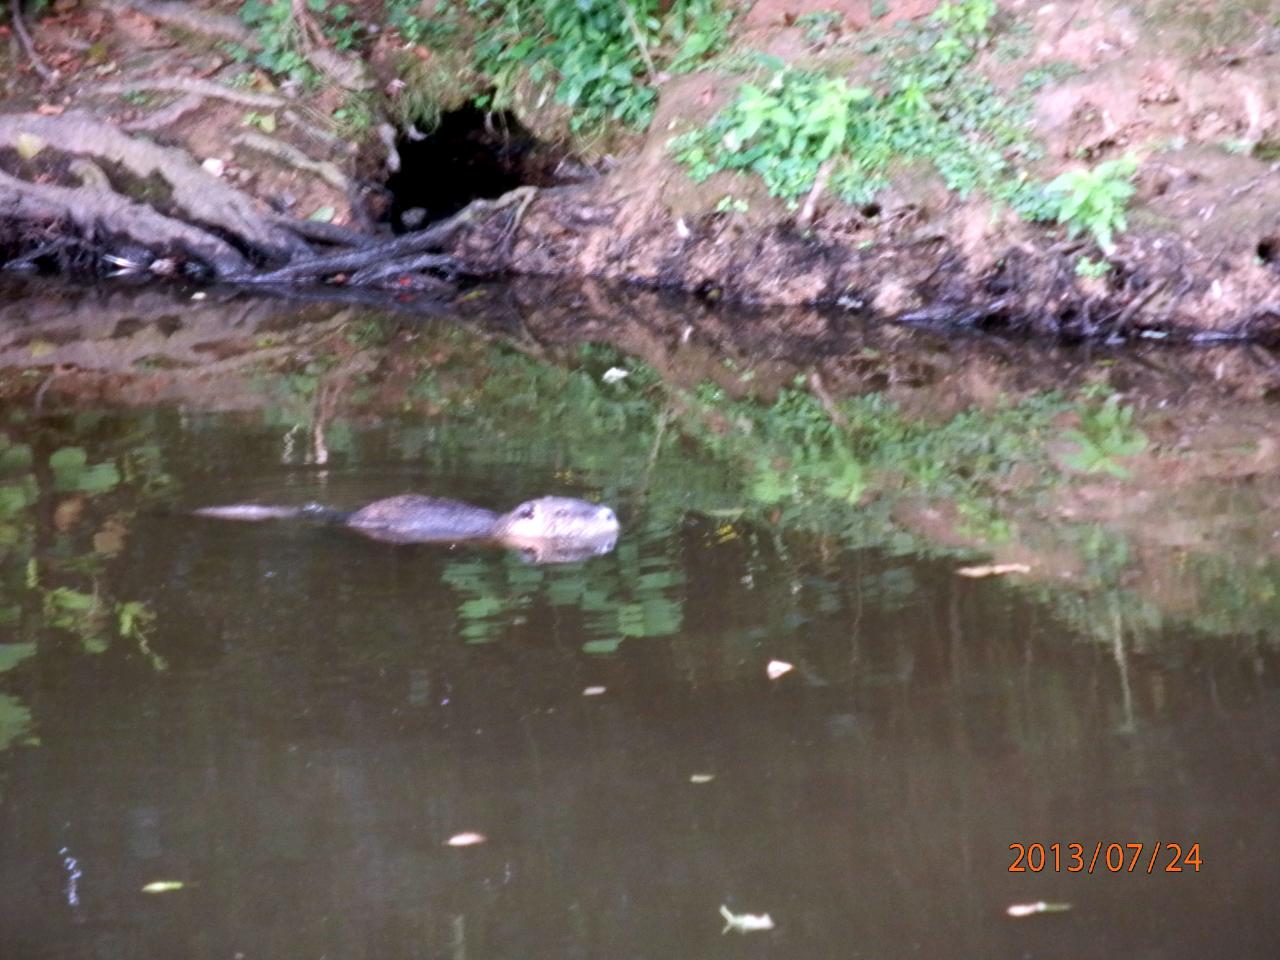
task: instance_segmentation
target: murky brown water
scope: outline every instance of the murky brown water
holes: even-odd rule
[[[1175,625],[1083,633],[1058,609],[1008,581],[957,578],[955,560],[887,544],[856,548],[807,533],[675,507],[682,492],[644,486],[644,462],[575,463],[570,442],[531,444],[479,418],[387,414],[330,427],[328,464],[303,463],[308,438],[273,409],[214,415],[174,410],[72,412],[10,408],[5,434],[30,446],[35,496],[0,529],[0,632],[14,663],[0,672],[9,747],[0,753],[0,958],[282,958],[1063,957],[1275,957],[1280,940],[1274,897],[1280,883],[1280,689],[1274,632],[1211,637]],[[185,507],[243,499],[355,503],[409,488],[501,507],[547,491],[600,498],[618,507],[624,532],[615,553],[579,564],[536,568],[501,552],[371,543],[338,529],[299,524],[240,525],[194,520]],[[1011,874],[1012,844],[1060,844],[1060,866]],[[720,909],[771,915],[773,931],[722,935]],[[1138,867],[1107,870],[1110,844],[1143,844]],[[1007,907],[1040,901],[1072,905],[1070,912],[1010,919]],[[1156,843],[1182,846],[1181,872],[1169,872],[1171,847],[1146,871]],[[142,627],[121,622],[128,603],[146,605]],[[773,658],[796,668],[773,683],[764,674]],[[464,830],[486,835],[480,846],[446,845]],[[53,452],[73,444],[87,452],[83,466]],[[181,891],[143,893],[156,881],[182,881]],[[1071,843],[1083,844],[1083,870],[1072,872]],[[116,463],[116,483],[92,468]],[[92,597],[87,614],[70,594]]]

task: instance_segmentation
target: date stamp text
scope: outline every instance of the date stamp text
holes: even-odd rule
[[[1202,864],[1199,842],[1184,844],[1164,841],[1146,842],[1112,842],[1098,841],[1092,844],[1051,842],[1015,843],[1008,844],[1013,858],[1008,870],[1012,873],[1139,873],[1166,873],[1199,872]]]

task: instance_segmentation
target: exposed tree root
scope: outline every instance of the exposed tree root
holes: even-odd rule
[[[341,274],[351,278],[358,277],[369,283],[420,272],[424,268],[447,269],[451,272],[469,272],[455,259],[439,255],[463,229],[485,216],[512,205],[518,205],[516,219],[524,212],[537,190],[532,187],[520,187],[495,200],[476,200],[453,216],[428,228],[387,241],[369,244],[347,252],[327,254],[299,260],[273,271],[262,272],[243,281],[266,284],[316,282]]]
[[[108,263],[125,271],[165,272],[183,266],[186,274],[229,283],[297,286],[320,283],[439,293],[456,276],[489,274],[502,268],[521,219],[536,193],[532,187],[520,188],[496,200],[476,201],[452,217],[419,232],[390,239],[331,224],[289,218],[262,208],[258,201],[201,167],[186,152],[131,136],[111,124],[79,111],[60,116],[0,115],[0,149],[8,148],[22,158],[14,174],[0,169],[0,248],[10,254],[9,267],[25,270],[75,251],[78,262]],[[311,159],[295,147],[249,131],[238,136],[240,143],[351,194],[352,183],[335,164]],[[513,208],[497,244],[466,261],[449,250],[465,229],[478,227],[506,208]],[[161,88],[207,93],[200,85],[160,83]]]
[[[11,0],[11,17],[15,31],[24,52],[33,68],[45,83],[54,83],[58,78],[58,73],[47,66],[41,58],[27,29],[22,8],[22,0]]]
[[[214,13],[197,8],[192,3],[173,0],[165,2],[153,2],[149,0],[106,0],[104,5],[117,10],[131,10],[162,23],[186,31],[232,41],[256,49],[256,45],[250,32],[238,18]]]
[[[193,77],[155,77],[103,83],[86,89],[84,93],[90,95],[114,95],[135,92],[162,92],[194,95],[204,98],[219,99],[246,106],[270,109],[275,109],[287,105],[288,101],[276,95],[230,87],[214,81]]]
[[[55,149],[67,155],[89,155],[116,165],[142,181],[158,175],[169,188],[168,204],[189,224],[196,225],[212,240],[220,235],[234,238],[249,251],[266,259],[288,259],[308,252],[296,235],[278,226],[273,217],[260,215],[250,197],[203,171],[186,152],[133,138],[109,124],[77,111],[60,116],[50,117],[31,114],[0,116],[0,144],[17,149],[20,143]],[[87,216],[96,215],[100,226],[111,227],[125,211],[119,205],[120,196],[103,191],[98,199],[82,195],[75,200],[89,205]],[[234,260],[219,253],[209,265],[220,279],[244,272],[243,259]],[[38,186],[9,178],[9,192],[35,191]],[[163,246],[174,238],[167,230],[153,240]],[[130,231],[140,243],[150,246],[141,228]],[[199,246],[212,252],[216,247],[207,241]],[[84,214],[75,220],[83,224]]]
[[[114,237],[152,252],[154,260],[180,252],[197,259],[212,270],[216,277],[229,277],[246,273],[251,266],[234,247],[210,233],[173,218],[164,216],[149,207],[97,186],[67,187],[21,181],[0,170],[0,220],[71,224],[90,242],[101,241],[104,254],[112,247],[104,241]]]

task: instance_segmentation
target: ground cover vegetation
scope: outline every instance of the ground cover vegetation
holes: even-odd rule
[[[762,55],[744,59],[751,76],[742,83],[734,100],[705,127],[691,130],[672,140],[672,149],[694,179],[703,180],[723,170],[760,176],[770,193],[796,206],[801,197],[828,186],[841,199],[852,204],[866,204],[888,185],[895,169],[917,163],[927,164],[962,198],[978,190],[1007,205],[1027,220],[1064,223],[1072,234],[1088,233],[1109,253],[1115,231],[1124,227],[1124,207],[1135,190],[1131,182],[1138,164],[1131,158],[1100,164],[1095,169],[1069,172],[1046,184],[1032,172],[1043,151],[1032,134],[1030,95],[1048,76],[1036,75],[1011,93],[1000,90],[975,67],[978,56],[996,44],[999,13],[995,0],[948,0],[923,25],[909,26],[862,44],[856,52],[881,66],[859,83],[826,69],[801,67]]]

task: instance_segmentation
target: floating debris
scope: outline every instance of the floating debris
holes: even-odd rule
[[[621,381],[629,376],[629,371],[618,367],[612,367],[605,371],[601,378],[604,383],[611,384]]]
[[[454,847],[463,847],[481,844],[487,842],[487,837],[483,834],[476,832],[461,832],[449,838],[447,845]]]
[[[785,661],[775,660],[771,660],[766,667],[766,673],[770,680],[776,680],[795,669],[794,665]]]
[[[1028,565],[1021,563],[997,564],[973,566],[960,568],[956,572],[961,576],[973,578],[979,578],[1017,573],[1024,574],[1030,573],[1032,568]]]
[[[582,694],[584,696],[590,697],[603,695],[607,689],[605,686],[589,686],[583,689]]]
[[[723,904],[719,909],[721,915],[726,922],[721,934],[734,930],[741,933],[769,930],[774,929],[774,923],[769,914],[758,915],[752,914],[734,914]]]
[[[1041,901],[1035,903],[1017,904],[1010,905],[1006,911],[1009,916],[1019,918],[1042,913],[1058,913],[1070,911],[1073,905],[1067,903],[1053,903]]]
[[[173,892],[183,890],[186,886],[185,882],[179,881],[155,881],[145,885],[140,890],[145,893],[154,894]]]
[[[715,779],[715,775],[708,773],[694,773],[689,777],[690,782],[696,784],[703,784],[711,782]]]

